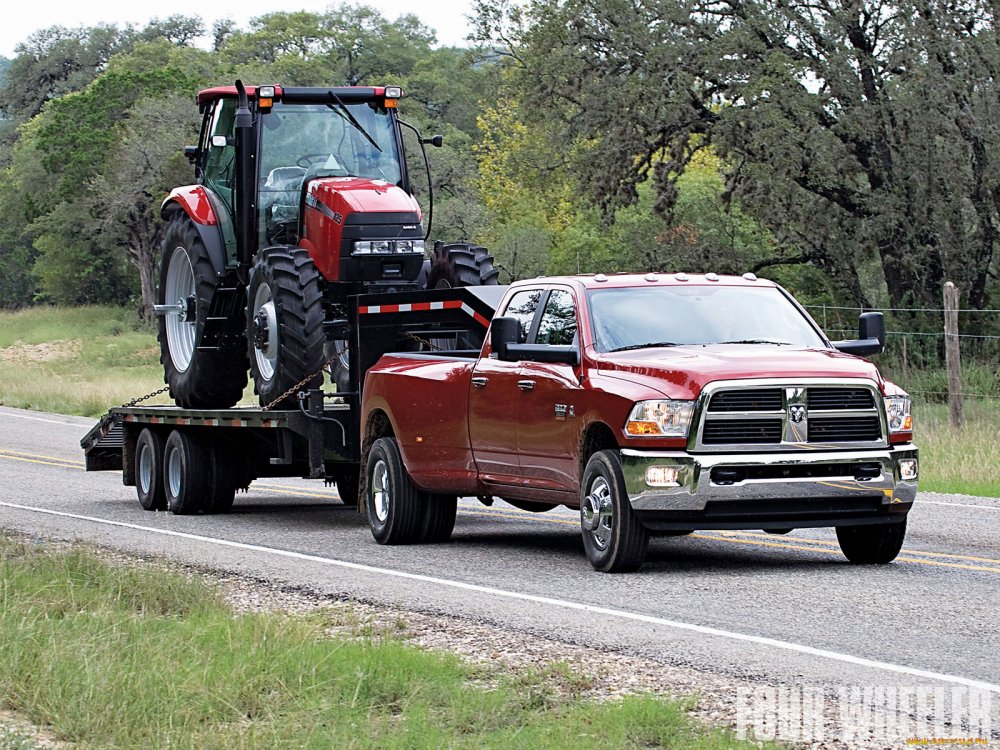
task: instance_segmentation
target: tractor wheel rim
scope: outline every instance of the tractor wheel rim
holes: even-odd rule
[[[182,487],[182,470],[179,450],[174,448],[169,451],[167,458],[167,476],[170,495],[175,498],[179,497]]]
[[[389,483],[387,465],[383,460],[379,460],[375,465],[372,472],[371,488],[373,501],[373,509],[377,518],[380,523],[385,523],[389,515],[390,497],[391,488]]]
[[[258,371],[263,379],[269,381],[273,378],[276,371],[278,362],[279,332],[276,311],[270,287],[267,283],[263,283],[257,288],[254,298],[254,326],[260,325],[267,339],[262,342],[255,335],[254,342],[254,351]]]
[[[152,477],[152,451],[148,445],[144,443],[140,448],[138,464],[138,479],[140,490],[145,494],[149,494],[153,484]]]
[[[167,314],[164,318],[168,348],[172,364],[178,372],[185,372],[190,365],[195,349],[197,320],[195,315],[190,320],[186,313],[189,307],[189,300],[195,300],[197,294],[194,270],[186,248],[178,245],[170,256],[164,288],[164,303],[176,305],[178,310]]]
[[[581,521],[585,535],[589,534],[595,546],[601,550],[607,549],[611,539],[611,528],[613,516],[613,510],[610,487],[605,477],[597,476],[590,485],[589,492],[581,505]]]

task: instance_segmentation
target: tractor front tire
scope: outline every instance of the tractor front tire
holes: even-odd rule
[[[294,394],[279,398],[306,378],[303,388],[315,388],[322,384],[322,369],[324,362],[324,314],[321,276],[306,251],[297,247],[278,246],[264,249],[259,255],[252,271],[249,285],[247,314],[250,367],[254,382],[254,390],[263,406],[280,399],[274,406],[288,408],[294,405]]]
[[[490,285],[498,285],[499,272],[494,266],[494,259],[484,247],[467,243],[435,244],[426,287],[430,289]]]
[[[206,323],[217,286],[217,274],[195,225],[187,215],[179,210],[169,222],[164,232],[160,280],[157,303],[163,305],[172,305],[176,309],[158,316],[158,335],[165,380],[171,396],[179,406],[186,408],[228,408],[239,402],[247,382],[247,362],[243,345],[224,349],[202,349]]]

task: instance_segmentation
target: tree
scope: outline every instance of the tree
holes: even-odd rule
[[[978,0],[944,3],[933,0],[910,0],[890,6],[871,0],[834,4],[801,0],[537,0],[526,7],[480,2],[478,12],[480,35],[498,46],[526,112],[537,114],[531,124],[549,133],[553,144],[578,144],[574,166],[581,191],[611,220],[617,207],[636,203],[641,182],[653,181],[658,212],[672,221],[678,198],[678,181],[699,153],[714,147],[728,170],[725,196],[771,229],[777,251],[757,263],[759,267],[806,262],[826,271],[855,299],[865,303],[884,294],[893,306],[938,304],[943,276],[968,280],[972,305],[984,305],[1000,219],[997,168],[1000,134],[993,125],[1000,62],[992,4]],[[882,277],[875,286],[856,271],[869,258],[877,258]]]

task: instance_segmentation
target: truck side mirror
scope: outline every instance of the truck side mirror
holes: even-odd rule
[[[859,317],[859,338],[855,340],[838,341],[832,342],[834,347],[843,352],[860,356],[879,354],[884,350],[886,338],[884,316],[881,312],[864,312]]]
[[[508,349],[508,345],[519,343],[520,333],[520,322],[517,318],[509,317],[497,317],[492,320],[490,337],[491,349],[501,361],[512,361]]]

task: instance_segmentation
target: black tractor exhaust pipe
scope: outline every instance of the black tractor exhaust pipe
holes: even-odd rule
[[[255,251],[256,243],[255,219],[256,207],[256,171],[254,167],[255,153],[253,122],[253,115],[249,107],[248,95],[241,80],[235,80],[238,99],[235,120],[235,147],[236,151],[235,188],[235,228],[239,279],[245,284],[249,281],[249,271]]]

